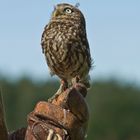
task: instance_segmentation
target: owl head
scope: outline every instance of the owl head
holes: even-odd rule
[[[65,3],[60,4],[56,5],[53,12],[52,13],[52,17],[50,17],[54,20],[55,19],[63,19],[76,20],[80,21],[84,24],[85,24],[85,20],[84,16],[80,10],[79,10],[77,6],[75,6]]]

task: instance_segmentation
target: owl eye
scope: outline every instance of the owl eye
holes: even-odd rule
[[[71,12],[73,11],[69,8],[65,8],[67,9],[64,9],[64,13],[65,12],[69,14],[73,13]]]

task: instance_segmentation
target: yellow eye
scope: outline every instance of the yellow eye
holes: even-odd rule
[[[73,11],[69,8],[64,9],[65,12],[69,14],[73,13],[71,12]]]

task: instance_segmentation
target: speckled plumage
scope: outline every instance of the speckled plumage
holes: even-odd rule
[[[89,46],[87,38],[86,31],[85,19],[83,15],[80,10],[76,7],[72,6],[73,5],[62,3],[64,4],[58,4],[55,8],[52,14],[50,21],[47,26],[46,26],[42,35],[42,39],[41,42],[43,53],[44,53],[51,73],[56,75],[61,79],[68,82],[69,84],[71,83],[73,78],[78,77],[80,82],[84,83],[88,88],[89,84],[88,79],[88,74],[91,67],[91,58]]]

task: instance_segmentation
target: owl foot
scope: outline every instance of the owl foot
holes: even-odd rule
[[[50,98],[49,97],[48,102],[50,102],[50,103],[55,99],[57,99],[60,94],[61,96],[61,93],[65,91],[68,87],[68,85],[67,81],[63,80],[61,80],[61,84],[59,88],[55,94]]]
[[[80,76],[75,76],[77,77],[72,78],[72,85],[73,85],[77,84],[80,80]]]

